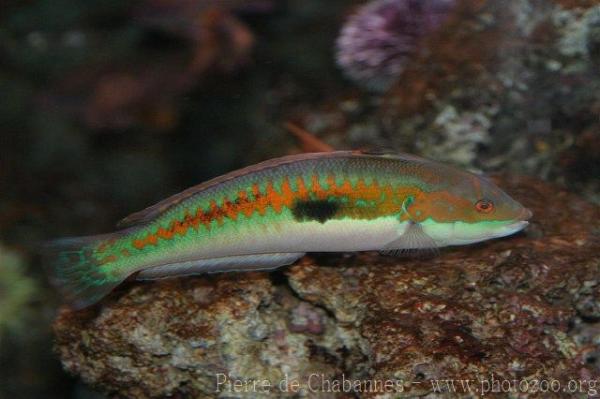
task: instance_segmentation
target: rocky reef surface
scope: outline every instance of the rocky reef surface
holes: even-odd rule
[[[559,188],[528,178],[502,178],[499,183],[534,212],[534,219],[525,233],[506,239],[444,251],[434,259],[389,258],[370,253],[355,255],[318,255],[306,257],[296,265],[275,273],[242,273],[192,277],[125,285],[96,307],[78,311],[62,308],[55,322],[56,349],[66,369],[101,390],[117,397],[412,397],[443,392],[466,397],[484,393],[505,396],[508,391],[531,397],[562,397],[567,391],[577,397],[593,396],[600,373],[600,319],[598,275],[600,271],[599,208]]]

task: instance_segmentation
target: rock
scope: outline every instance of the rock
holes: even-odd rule
[[[151,283],[132,283],[121,288],[97,307],[75,312],[63,307],[55,323],[56,349],[66,369],[96,387],[118,397],[148,398],[153,397],[412,397],[440,392],[471,393],[511,392],[535,396],[534,380],[544,381],[582,394],[593,393],[592,382],[600,377],[596,356],[599,352],[598,277],[600,269],[599,208],[553,186],[528,178],[504,178],[499,184],[534,211],[534,218],[526,233],[478,245],[447,250],[434,259],[407,259],[383,257],[373,253],[354,255],[320,255],[307,257],[281,272],[230,274],[168,280]],[[562,395],[550,391],[546,397]]]

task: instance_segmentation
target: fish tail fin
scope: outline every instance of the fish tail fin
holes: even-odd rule
[[[76,310],[92,305],[107,295],[129,275],[124,273],[115,275],[113,271],[109,274],[95,255],[100,245],[105,242],[110,242],[122,235],[121,231],[116,233],[93,236],[66,238],[51,241],[45,244],[43,250],[44,265],[47,271],[51,284],[55,286],[69,305]]]

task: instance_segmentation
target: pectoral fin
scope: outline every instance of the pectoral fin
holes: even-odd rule
[[[146,280],[179,276],[208,273],[239,271],[273,270],[279,267],[291,264],[304,255],[304,253],[271,253],[263,254],[222,257],[218,258],[202,259],[156,266],[140,271],[136,277],[140,280]]]
[[[402,256],[436,256],[439,252],[436,242],[424,232],[422,227],[420,224],[411,222],[403,234],[380,250],[381,255]]]

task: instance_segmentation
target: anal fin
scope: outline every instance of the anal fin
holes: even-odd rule
[[[272,270],[282,266],[288,265],[294,262],[306,253],[268,253],[263,254],[232,256],[194,260],[151,267],[140,271],[137,276],[137,280],[147,280],[180,276],[208,273],[243,271]]]

